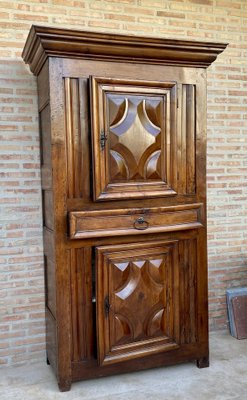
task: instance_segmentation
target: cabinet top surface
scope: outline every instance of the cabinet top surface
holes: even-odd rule
[[[168,39],[130,35],[124,35],[66,29],[32,25],[24,47],[22,55],[25,62],[30,65],[31,71],[37,75],[48,57],[62,57],[74,59],[89,59],[121,62],[154,64],[187,67],[207,68],[226,47],[227,43],[192,41],[188,40]]]

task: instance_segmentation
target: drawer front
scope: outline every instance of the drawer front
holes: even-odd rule
[[[198,228],[202,226],[201,217],[202,204],[191,204],[184,206],[164,207],[127,209],[109,210],[78,211],[69,213],[69,235],[71,239],[79,239],[99,237],[127,235],[136,235],[150,233],[165,232],[179,230],[184,230]]]

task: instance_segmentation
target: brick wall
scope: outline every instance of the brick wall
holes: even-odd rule
[[[208,71],[208,219],[210,319],[211,329],[226,328],[225,290],[229,287],[247,285],[247,43],[247,0],[73,0],[0,0],[0,102],[1,152],[0,156],[1,176],[0,272],[0,364],[12,364],[33,361],[44,357],[44,304],[39,159],[36,81],[24,64],[20,56],[27,34],[32,23],[101,31],[118,32],[154,36],[230,42],[229,46]]]

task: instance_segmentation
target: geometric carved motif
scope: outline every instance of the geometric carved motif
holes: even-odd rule
[[[144,243],[133,243],[118,245],[101,246],[96,248],[97,296],[96,294],[97,310],[98,358],[100,365],[105,365],[161,352],[177,349],[180,345],[196,343],[198,339],[197,320],[197,250],[198,244],[196,234],[193,232],[180,239],[159,241],[148,241]]]
[[[111,178],[109,182],[138,180],[161,179],[160,166],[161,144],[161,128],[163,124],[162,117],[163,101],[163,97],[153,97],[132,95],[108,94],[109,120],[110,172]]]
[[[141,81],[142,80],[131,81],[122,79],[91,77],[90,81],[93,148],[94,166],[94,200],[110,200],[177,195],[177,156],[175,147],[176,141],[177,86],[175,82]]]
[[[103,365],[143,356],[143,354],[154,354],[158,352],[171,350],[179,347],[179,296],[178,287],[175,283],[178,278],[178,241],[135,243],[127,245],[115,245],[97,248],[97,311],[98,351],[99,363]]]
[[[131,341],[131,342],[141,340],[150,337],[163,336],[165,331],[164,310],[165,297],[164,284],[166,261],[166,256],[161,258],[145,260],[141,259],[134,261],[119,263],[112,265],[114,269],[114,281],[115,285],[114,296],[114,315],[116,327],[115,331],[117,336],[115,344],[122,344]]]

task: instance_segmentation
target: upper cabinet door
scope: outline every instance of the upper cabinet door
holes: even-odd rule
[[[177,87],[176,82],[157,82],[91,77],[90,81],[91,91],[91,108],[93,147],[94,193],[94,200],[111,200],[175,195],[177,190],[176,133]]]

